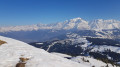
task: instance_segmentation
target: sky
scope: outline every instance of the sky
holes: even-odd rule
[[[64,22],[62,21],[68,20],[74,18],[80,17],[85,20],[90,21],[96,19],[113,19],[120,20],[120,0],[0,0],[0,26],[7,26],[24,25],[38,24],[40,23],[47,24],[59,22]]]

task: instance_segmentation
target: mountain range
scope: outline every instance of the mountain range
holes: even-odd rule
[[[120,29],[120,21],[111,19],[112,20],[107,20],[99,19],[91,21],[87,21],[82,19],[78,17],[79,18],[76,18],[64,21],[64,22],[55,23],[51,24],[38,24],[32,25],[20,26],[16,26],[4,27],[0,27],[0,32],[4,32],[17,31],[30,31],[37,30],[46,29],[49,30],[47,29],[51,30],[49,29],[56,30],[76,30],[74,29],[79,30],[98,30],[99,31],[109,29]]]
[[[46,51],[52,53],[62,56],[64,58],[81,64],[81,63],[89,66],[96,67],[100,67],[102,66],[97,66],[100,62],[104,67],[109,67],[120,66],[120,21],[116,20],[107,20],[99,19],[91,21],[86,21],[80,18],[76,18],[68,20],[62,22],[50,24],[40,24],[21,26],[16,26],[4,27],[0,27],[0,39],[7,42],[9,44],[5,44],[5,48],[3,43],[2,47],[0,44],[1,49],[0,52],[1,56],[7,55],[5,54],[8,53],[6,58],[9,58],[14,54],[18,52],[19,52],[19,48],[20,50],[20,54],[19,53],[16,55],[24,54],[26,54],[38,58],[43,57],[43,60],[47,60],[43,56],[49,57],[46,55],[49,55]],[[5,37],[9,37],[18,40],[25,42],[27,43],[16,42],[18,41],[16,41]],[[18,57],[21,57],[15,55],[15,58],[13,56],[12,60],[13,60],[16,58],[15,62],[18,61]],[[34,59],[27,65],[30,66],[29,64],[35,60],[37,59]],[[8,60],[9,59],[6,59],[5,63],[6,62],[9,63]],[[7,48],[10,46],[14,46],[9,49]],[[50,56],[50,58],[46,58],[52,60],[50,59],[54,56]],[[26,49],[31,49],[31,51],[30,52]],[[39,51],[42,49],[46,50],[44,51]],[[22,45],[15,45],[17,44],[24,44]],[[63,61],[65,60],[58,59],[58,60]],[[4,62],[2,63],[1,63],[4,67]],[[5,60],[1,58],[0,60]],[[94,63],[92,62],[96,62],[96,65]],[[33,54],[29,53],[32,52],[33,52]],[[41,54],[38,52],[42,52]],[[35,61],[35,63],[39,63]],[[55,64],[49,63],[53,65]],[[34,66],[32,67],[36,67],[38,66]],[[37,60],[40,61],[41,63],[41,60]],[[18,49],[18,51],[15,50]],[[22,48],[23,51],[21,51]],[[6,36],[4,37],[1,36]],[[40,56],[38,57],[35,56]],[[57,59],[52,59],[55,60]],[[71,61],[70,64],[72,63]],[[67,57],[66,55],[67,53]]]
[[[112,39],[96,38],[87,37],[86,39],[86,37],[82,37],[78,34],[74,33],[67,33],[66,35],[66,39],[61,40],[57,40],[42,42],[37,42],[29,43],[29,44],[38,48],[43,49],[49,52],[54,52],[70,55],[71,57],[67,57],[65,58],[71,59],[73,59],[71,58],[73,57],[82,56],[88,57],[92,57],[92,58],[100,60],[108,64],[109,63],[113,65],[115,65],[119,67],[120,66],[119,61],[120,63],[120,42],[116,41]],[[79,59],[77,59],[75,60],[79,62]],[[111,67],[113,66],[109,66],[107,67]],[[99,65],[98,67],[100,67]]]
[[[46,41],[60,39],[58,40],[65,39],[66,34],[71,32],[76,33],[83,37],[92,37],[112,39],[119,41],[120,41],[120,21],[116,20],[107,20],[99,19],[91,21],[86,21],[80,18],[76,18],[68,20],[67,20],[63,22],[56,23],[50,24],[37,24],[33,25],[19,26],[2,27],[0,27],[0,35],[7,37],[13,38],[19,40],[29,43],[32,42],[41,42]]]
[[[1,36],[0,37],[0,62],[1,60],[0,65],[0,67],[93,67],[93,66],[97,67],[101,67],[103,66],[103,67],[107,66],[112,67],[112,65],[108,63],[109,64],[107,64],[103,62],[90,57],[81,56],[75,57],[74,57],[71,59],[67,59],[64,57],[72,57],[70,56],[65,54],[57,53],[49,53],[42,49],[39,49],[29,45],[29,44],[19,41],[14,39]],[[95,62],[96,64],[93,63]]]

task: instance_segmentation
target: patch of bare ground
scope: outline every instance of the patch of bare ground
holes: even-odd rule
[[[7,42],[0,40],[0,45],[4,44],[5,43]]]
[[[26,58],[20,57],[22,58],[18,58],[20,59],[19,63],[16,64],[16,67],[25,67],[26,61],[30,60],[28,59],[30,58]]]

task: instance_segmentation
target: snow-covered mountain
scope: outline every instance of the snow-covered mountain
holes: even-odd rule
[[[66,36],[68,38],[61,40],[56,40],[43,42],[29,43],[33,46],[38,47],[36,48],[41,48],[49,52],[55,52],[67,54],[73,56],[79,56],[79,55],[91,57],[101,60],[107,63],[114,64],[120,62],[120,42],[118,41],[117,41],[110,39],[101,38],[87,37],[82,37],[79,35],[75,33],[67,33]],[[75,61],[82,61],[78,59],[79,60],[75,59]]]
[[[0,27],[0,35],[7,37],[13,38],[19,40],[29,43],[30,42],[44,41],[58,39],[64,39],[65,34],[71,32],[76,33],[84,37],[84,36],[87,37],[95,37],[106,38],[110,39],[119,40],[120,42],[120,21],[114,20],[106,20],[100,19],[92,21],[87,21],[80,18],[75,18],[73,19],[67,20],[63,22],[56,23],[50,24],[37,24],[33,25],[19,26],[2,27]],[[21,35],[18,35],[19,34]]]
[[[90,49],[91,52],[96,51],[104,52],[105,50],[109,49],[114,52],[119,53],[120,53],[120,42],[110,39],[98,38],[81,37],[81,36],[75,33],[67,33],[66,36],[67,38],[63,40],[48,41],[40,43],[38,42],[39,43],[34,43],[33,42],[33,46],[35,46],[34,44],[36,44],[36,46],[37,48],[37,45],[44,49],[44,48],[48,48],[44,50],[46,50],[51,52],[51,50],[58,50],[56,49],[56,45],[60,46],[58,47],[57,48],[61,49],[59,48],[62,47],[68,49],[70,48],[70,46],[74,46],[71,48],[75,47],[77,50],[77,47],[81,47],[81,49],[86,50],[86,49]],[[68,46],[69,48],[67,48]],[[48,47],[45,47],[46,46]]]
[[[120,21],[114,20],[109,20],[97,19],[98,20],[90,21],[89,24],[91,28],[91,29],[96,30],[102,30],[107,29],[105,30],[110,29],[120,29]]]
[[[107,64],[99,60],[95,59],[91,57],[81,56],[73,57],[69,55],[58,53],[53,52],[52,54],[54,54],[62,57],[65,58],[65,57],[68,58],[73,61],[84,64],[84,65],[88,65],[92,67],[104,67],[108,66],[109,67],[114,67],[110,64]]]
[[[112,29],[120,29],[120,21],[114,20],[106,20],[100,19],[92,21],[86,21],[78,17],[79,18],[76,18],[64,21],[64,22],[55,23],[51,24],[38,24],[32,25],[20,26],[16,26],[4,27],[0,27],[0,32],[4,32],[15,31],[28,31],[39,30],[43,29],[47,30],[45,29],[49,30],[47,29],[52,30],[97,30]]]
[[[72,61],[78,62],[83,64],[88,65],[92,67],[108,67],[106,66],[111,67],[115,67],[111,65],[113,64],[107,64],[99,60],[97,60],[91,57],[78,56],[76,57],[71,58]]]
[[[89,27],[88,22],[80,18],[73,18],[75,19],[66,20],[66,21],[53,24],[38,24],[32,25],[20,26],[16,26],[4,27],[0,27],[0,32],[4,32],[17,31],[30,31],[35,30],[46,29],[59,30],[64,29],[65,30],[76,29],[80,30],[89,29]]]
[[[42,49],[39,49],[29,45],[23,42],[19,41],[13,39],[0,36],[0,41],[1,39],[0,43],[1,45],[0,46],[0,67],[14,67],[18,64],[17,63],[25,64],[25,67],[90,67],[90,66],[82,64],[80,64],[76,62],[71,61],[69,60],[56,55],[51,54],[47,52]],[[6,42],[3,44],[2,45],[1,42],[4,41]],[[27,57],[27,61],[26,59]]]

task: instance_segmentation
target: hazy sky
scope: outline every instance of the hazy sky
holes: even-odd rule
[[[120,20],[120,0],[0,0],[0,26],[13,25],[26,25],[42,23],[52,23],[65,21],[65,20],[74,18],[79,17],[80,17],[88,21],[90,20],[97,19],[113,19]]]

